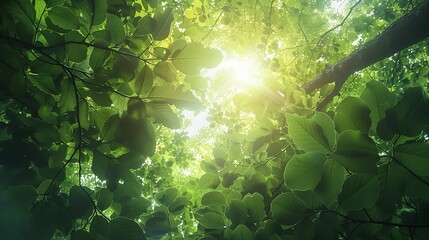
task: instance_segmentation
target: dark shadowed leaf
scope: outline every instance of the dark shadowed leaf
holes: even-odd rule
[[[336,111],[335,120],[336,128],[340,133],[346,130],[353,130],[360,131],[367,134],[371,126],[370,110],[366,103],[360,99],[355,97],[347,97],[337,106]]]
[[[429,176],[429,143],[419,142],[421,143],[406,143],[399,145],[394,148],[394,157],[405,166],[416,174],[420,176]]]
[[[354,172],[367,173],[376,173],[377,169],[376,164],[379,159],[378,152],[377,148],[373,140],[363,133],[357,131],[347,130],[340,134],[338,141],[337,148],[333,155],[334,159],[344,166],[347,169]]]
[[[271,203],[271,207],[270,209],[273,217],[277,222],[281,224],[290,225],[295,224],[305,217],[305,207],[303,202],[299,199],[291,192],[286,192],[288,193],[283,193],[276,197]]]
[[[110,231],[109,240],[121,240],[125,239],[130,240],[142,240],[146,239],[142,230],[138,223],[130,219],[123,217],[117,217],[110,221],[109,225],[110,229]]]
[[[342,190],[338,197],[338,202],[341,207],[348,211],[359,210],[372,207],[376,202],[379,196],[379,190],[378,181],[376,176],[371,174],[353,174],[345,180]]]
[[[66,30],[77,29],[79,29],[80,25],[79,21],[77,17],[70,9],[65,7],[56,6],[50,9],[49,8],[48,14],[49,18],[52,22],[54,24]]]
[[[171,8],[167,8],[163,13],[159,13],[159,12],[154,15],[154,19],[156,23],[155,27],[152,33],[153,39],[159,41],[163,40],[167,38],[170,32],[170,30],[171,24],[174,19],[173,13]]]

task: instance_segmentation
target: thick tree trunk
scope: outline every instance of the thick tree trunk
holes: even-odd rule
[[[321,74],[303,86],[306,92],[309,93],[329,83],[334,82],[335,86],[333,90],[324,100],[320,102],[317,108],[322,109],[336,96],[346,80],[351,74],[377,62],[423,40],[429,36],[429,0],[427,0],[399,19],[383,32],[331,67],[327,69]]]

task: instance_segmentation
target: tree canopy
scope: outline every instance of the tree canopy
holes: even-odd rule
[[[139,240],[144,239],[271,239],[426,239],[429,233],[429,44],[429,1],[378,0],[229,0],[225,1],[205,0],[7,0],[0,3],[0,234],[3,239]]]

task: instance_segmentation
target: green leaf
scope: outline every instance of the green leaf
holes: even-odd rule
[[[215,188],[220,184],[220,180],[218,175],[211,173],[206,173],[200,177],[199,182],[199,187],[202,189],[211,188]]]
[[[236,226],[240,224],[244,224],[246,220],[246,218],[247,212],[245,203],[243,201],[236,199],[232,199],[230,203],[227,211],[229,219],[231,219],[233,226]]]
[[[204,194],[201,199],[201,205],[216,205],[221,206],[225,204],[226,200],[224,194],[218,191],[212,191]]]
[[[58,106],[60,109],[59,113],[61,114],[70,111],[74,110],[75,106],[76,106],[75,93],[73,86],[70,82],[71,81],[61,81],[60,85],[61,87],[61,92],[60,99],[58,103]]]
[[[318,121],[319,122],[323,122],[321,120],[307,119],[303,116],[288,114],[286,114],[286,122],[287,120],[289,134],[297,146],[301,149],[308,152],[315,151],[315,152],[330,153],[334,143],[335,143],[335,139],[333,139],[334,134],[332,132],[333,129],[329,129],[333,126],[332,124],[326,125],[319,125]],[[325,118],[324,116],[325,122],[331,122]]]
[[[419,176],[429,176],[429,143],[420,142],[416,143],[410,142],[412,143],[406,143],[399,145],[394,148],[394,158],[413,172]]]
[[[163,40],[167,38],[170,32],[171,23],[173,22],[174,18],[173,13],[171,8],[168,8],[162,13],[157,12],[154,16],[154,20],[156,21],[156,25],[152,33],[152,36],[154,40],[159,41]]]
[[[103,188],[98,192],[97,203],[97,208],[102,211],[110,207],[111,204],[113,200],[113,195],[107,188]]]
[[[73,185],[75,186],[71,187],[69,196],[70,206],[72,211],[72,215],[76,218],[85,219],[90,216],[94,208],[92,200],[89,195],[90,190],[84,187],[79,187],[81,186]]]
[[[176,129],[180,128],[181,124],[180,125],[180,120],[175,112],[171,109],[169,105],[165,103],[153,103],[149,102],[145,104],[146,108],[146,111],[148,115],[154,117],[156,123],[159,123],[167,127],[172,129]]]
[[[117,141],[122,144],[126,147],[133,151],[140,153],[147,156],[152,156],[155,152],[156,145],[155,132],[152,123],[149,119],[134,119],[126,116],[121,119],[118,127],[115,134]]]
[[[123,217],[117,217],[110,221],[109,225],[110,229],[110,231],[109,240],[121,240],[125,239],[130,240],[142,240],[146,239],[142,230],[138,224],[138,223],[130,219]]]
[[[85,100],[79,102],[79,120],[80,126],[84,129],[88,129],[90,125],[89,118],[89,106],[87,101]]]
[[[335,124],[331,117],[327,114],[323,112],[316,112],[312,120],[318,124],[322,129],[325,136],[328,141],[331,150],[332,149],[333,149],[336,144],[337,136],[337,132],[335,129]]]
[[[154,76],[152,70],[146,65],[143,66],[143,67],[136,78],[134,83],[134,87],[135,93],[139,96],[141,96],[145,97],[148,95],[152,88]]]
[[[377,205],[380,208],[389,211],[393,214],[396,210],[396,204],[400,203],[405,190],[406,184],[406,176],[401,168],[393,163],[381,165],[378,170],[377,178],[379,183],[379,187],[380,195]]]
[[[264,211],[265,206],[264,201],[264,197],[259,193],[254,193],[252,194],[248,194],[243,198],[243,202],[246,204],[247,210],[249,216],[251,221],[255,223],[259,223],[265,219],[265,209]]]
[[[197,217],[197,221],[205,228],[210,229],[222,229],[225,227],[225,223],[223,217],[220,215],[216,213],[212,212],[208,212],[199,217]]]
[[[6,203],[9,206],[15,206],[26,209],[25,208],[33,204],[37,198],[37,192],[35,188],[29,185],[19,185],[15,186],[11,186],[7,187],[4,191],[0,193],[2,204]]]
[[[370,112],[370,116],[372,120],[372,124],[371,129],[375,130],[378,122],[385,117],[385,111],[390,108],[394,106],[396,102],[396,95],[390,92],[386,86],[382,83],[378,81],[372,80],[366,84],[366,87],[362,93],[361,92],[360,98],[365,102],[366,102],[371,111]]]
[[[100,235],[105,237],[109,236],[110,232],[110,228],[109,223],[104,217],[97,215],[92,219],[90,226],[90,233],[94,236]]]
[[[100,24],[104,22],[106,18],[107,6],[107,2],[104,0],[91,0],[94,7],[92,12],[93,16],[92,15],[93,20],[92,24],[95,25],[96,25]]]
[[[377,169],[376,164],[379,159],[378,152],[377,148],[373,140],[365,134],[361,132],[349,130],[347,130],[340,134],[338,141],[337,148],[333,155],[334,159],[344,166],[347,169],[354,172],[367,173],[376,173]]]
[[[66,30],[77,29],[75,30],[79,29],[80,25],[79,21],[77,17],[70,9],[65,7],[55,6],[48,10],[48,15],[53,24],[57,25],[57,26]]]
[[[29,213],[30,213],[28,217],[25,221],[23,225],[24,228],[21,234],[22,239],[29,239],[40,240],[51,239],[54,234],[59,222],[55,221],[58,219],[58,213],[57,206],[51,202],[47,201],[42,203],[41,202],[36,204]]]
[[[60,93],[55,84],[51,75],[45,74],[41,73],[43,74],[33,75],[28,75],[29,78],[32,84],[40,90],[48,94],[50,94],[55,95]]]
[[[355,97],[348,96],[337,106],[336,111],[335,120],[336,128],[340,133],[346,130],[353,130],[360,131],[364,133],[368,133],[371,126],[370,110],[366,103],[360,99]]]
[[[288,225],[292,225],[297,223],[305,217],[305,207],[303,202],[299,199],[291,192],[287,192],[281,194],[274,199],[271,203],[271,208],[270,208],[273,219],[277,221],[278,223]]]
[[[124,24],[120,18],[115,15],[108,13],[107,12],[106,17],[107,19],[105,29],[107,29],[110,33],[111,38],[112,42],[116,44],[122,41],[125,37]]]
[[[160,203],[166,206],[170,205],[176,198],[178,194],[178,189],[176,188],[169,188],[164,191],[160,192],[155,195],[155,200]]]
[[[100,47],[94,47],[89,60],[89,66],[94,70],[99,68],[102,67],[107,59],[111,54],[108,50],[102,48],[107,48],[107,45],[105,44],[96,42],[95,45]]]
[[[429,125],[429,102],[426,97],[426,95],[421,87],[415,87],[406,89],[403,97],[396,106],[387,110],[385,119],[388,127],[394,133],[411,137],[419,135],[424,128]]]
[[[188,75],[198,75],[203,68],[211,68],[215,67],[222,62],[223,56],[221,52],[215,49],[205,48],[202,44],[195,42],[191,42],[181,49],[176,51],[177,53],[172,58],[172,62],[175,68],[184,73]]]
[[[169,220],[168,220],[167,216],[163,215],[159,216],[154,216],[148,219],[145,224],[145,233],[152,237],[159,238],[169,232],[170,232]]]
[[[133,33],[133,37],[138,38],[140,38],[145,37],[153,32],[157,24],[157,22],[152,18],[148,15],[146,15],[138,21],[138,23]]]
[[[169,212],[174,215],[179,215],[183,213],[185,209],[185,208],[190,202],[188,198],[183,196],[179,196],[181,197],[176,198],[168,207]]]
[[[69,60],[74,62],[79,63],[83,61],[87,58],[87,46],[83,44],[85,40],[85,37],[78,32],[76,31],[71,31],[65,34],[65,41],[70,43],[66,45],[66,54]]]
[[[304,191],[309,190],[313,190],[317,186],[321,179],[322,175],[322,171],[326,158],[324,154],[316,152],[309,152],[299,155],[295,155],[288,162],[285,168],[284,175],[284,181],[288,189]]]
[[[244,240],[253,239],[253,234],[250,230],[249,228],[242,224],[240,224],[232,231],[231,238],[233,240]]]
[[[322,178],[320,182],[316,187],[315,191],[323,202],[328,208],[333,203],[334,203],[338,196],[341,191],[343,184],[345,180],[346,172],[343,166],[336,161],[332,159],[328,159],[324,164],[322,172]]]
[[[138,217],[143,213],[147,212],[148,207],[150,207],[152,203],[152,202],[144,198],[140,197],[136,198],[134,198],[126,202],[122,202],[122,208],[120,214],[121,216],[125,216],[130,218],[133,219]]]
[[[170,62],[161,61],[163,62],[158,62],[155,66],[153,72],[158,76],[168,82],[177,82],[178,78],[177,77],[177,72],[176,70]]]
[[[152,88],[152,90],[148,96],[152,101],[166,103],[175,105],[180,108],[196,109],[200,108],[201,104],[199,100],[189,91],[183,91],[182,85],[175,89],[169,86],[157,86]]]
[[[342,190],[338,197],[338,202],[341,207],[348,211],[361,210],[365,208],[371,208],[376,202],[379,196],[379,190],[378,181],[376,176],[371,174],[362,174],[358,173],[352,175],[345,180]]]

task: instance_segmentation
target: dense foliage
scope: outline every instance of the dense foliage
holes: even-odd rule
[[[173,0],[17,0],[0,2],[0,239],[109,239],[272,239],[424,239],[429,233],[429,159],[428,40],[423,41],[353,75],[324,111],[315,111],[316,104],[333,88],[329,85],[307,95],[300,86],[375,36],[396,20],[416,6],[418,1],[392,0],[385,1],[367,0],[332,2],[328,0],[277,1],[237,0],[220,1],[200,0],[179,1]],[[258,80],[251,84],[231,82],[227,67],[210,75],[210,70],[231,58],[251,59],[252,68],[259,69]],[[207,113],[211,125],[192,138],[184,129],[191,120],[184,117],[183,110]]]

